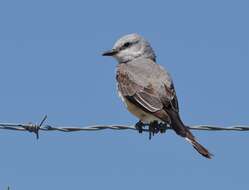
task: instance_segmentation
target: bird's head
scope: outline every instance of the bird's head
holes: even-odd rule
[[[130,34],[126,35],[117,40],[112,49],[112,50],[107,51],[102,54],[104,56],[112,56],[117,59],[119,63],[123,63],[131,61],[137,58],[142,57],[151,59],[155,61],[156,57],[154,52],[150,45],[144,38],[137,34]]]

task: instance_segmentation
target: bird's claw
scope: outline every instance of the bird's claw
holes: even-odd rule
[[[158,121],[154,121],[150,123],[149,126],[149,137],[150,141],[153,135],[154,137],[154,134],[156,134],[160,132],[161,133],[165,133],[166,131],[167,124],[162,123],[158,123]]]
[[[142,133],[143,131],[143,127],[146,125],[140,121],[139,121],[135,124],[135,128],[139,131],[137,132]]]
[[[154,121],[149,124],[144,124],[143,122],[139,121],[135,124],[135,128],[139,131],[137,132],[142,133],[144,129],[143,128],[143,127],[148,125],[149,137],[150,141],[152,137],[153,136],[158,133],[161,132],[159,133],[164,133],[166,132],[167,124],[163,123],[159,123],[158,121]]]
[[[168,125],[165,123],[159,123],[159,129],[160,133],[165,133]]]
[[[149,126],[149,138],[151,141],[152,135],[153,137],[155,133],[156,135],[159,131],[159,125],[157,121],[154,121],[150,123]]]

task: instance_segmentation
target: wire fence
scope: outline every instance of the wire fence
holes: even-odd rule
[[[66,126],[57,126],[57,127],[49,125],[44,125],[45,121],[47,120],[47,116],[45,116],[39,124],[28,123],[26,124],[3,123],[0,123],[0,129],[10,130],[21,131],[27,131],[35,134],[37,139],[39,139],[39,132],[42,131],[50,131],[69,132],[90,131],[98,131],[107,129],[114,130],[132,130],[137,131],[137,128],[133,125],[134,126],[118,125],[94,125],[82,127]],[[209,125],[197,125],[195,126],[189,126],[187,127],[191,130],[210,131],[249,131],[249,126],[243,125],[239,125],[228,127],[221,127]],[[142,131],[145,132],[149,132],[150,134],[150,139],[151,137],[151,131],[147,128],[143,128]],[[164,129],[164,130],[173,129],[165,124]]]

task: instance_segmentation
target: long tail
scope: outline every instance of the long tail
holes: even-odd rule
[[[207,158],[211,159],[212,155],[213,156],[207,149],[197,142],[195,138],[188,128],[184,125],[180,118],[179,114],[172,110],[171,111],[167,111],[171,119],[171,126],[177,134],[185,138],[201,155]]]

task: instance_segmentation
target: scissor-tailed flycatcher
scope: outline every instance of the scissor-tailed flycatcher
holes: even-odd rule
[[[156,57],[154,52],[149,43],[143,38],[137,34],[131,34],[124,36],[118,40],[110,51],[103,53],[104,56],[112,56],[118,60],[117,73],[116,77],[118,84],[118,91],[120,96],[126,105],[127,109],[132,113],[139,118],[140,121],[135,125],[140,131],[143,124],[149,124],[152,128],[157,126],[157,124],[163,123],[171,126],[177,134],[183,137],[192,144],[195,149],[202,155],[208,158],[211,158],[212,154],[200,144],[197,141],[193,135],[180,119],[178,103],[176,94],[172,80],[168,72],[163,67],[156,63]]]

